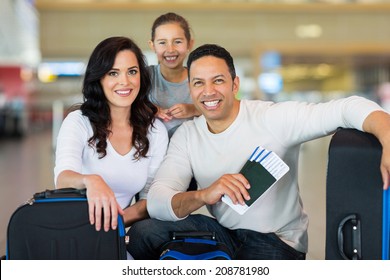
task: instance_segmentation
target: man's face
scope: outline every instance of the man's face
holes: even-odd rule
[[[194,104],[205,117],[212,132],[217,133],[225,130],[234,120],[238,113],[239,107],[239,103],[235,96],[237,94],[239,86],[239,80],[237,76],[233,81],[226,62],[222,59],[211,56],[205,56],[192,62],[190,69],[189,79],[189,83],[191,94]]]

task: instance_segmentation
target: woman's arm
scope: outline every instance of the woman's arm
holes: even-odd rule
[[[99,231],[103,227],[106,232],[111,228],[116,230],[117,226],[118,213],[123,216],[124,213],[117,201],[114,193],[111,189],[99,175],[85,175],[69,170],[65,170],[60,173],[57,179],[56,188],[65,188],[69,187],[80,188],[86,188],[88,203],[90,224],[95,224],[96,231]]]
[[[125,226],[128,227],[130,226],[137,221],[144,219],[149,217],[146,207],[146,201],[145,199],[141,199],[124,210],[124,212],[123,217]]]

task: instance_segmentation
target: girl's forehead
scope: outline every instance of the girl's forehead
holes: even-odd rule
[[[156,35],[160,33],[176,32],[180,32],[180,33],[184,34],[184,31],[180,24],[176,22],[168,22],[161,25],[156,28]]]

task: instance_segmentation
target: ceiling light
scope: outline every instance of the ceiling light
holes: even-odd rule
[[[295,33],[297,37],[302,38],[317,38],[321,36],[322,34],[322,28],[320,25],[316,24],[309,24],[305,25],[298,25],[295,30]]]

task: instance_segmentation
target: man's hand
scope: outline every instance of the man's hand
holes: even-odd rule
[[[250,187],[249,183],[245,177],[241,174],[225,174],[216,181],[206,189],[198,190],[201,192],[200,196],[203,201],[206,205],[213,205],[221,200],[222,196],[226,195],[229,196],[233,203],[236,204],[238,203],[242,205],[245,204],[245,200],[249,200],[250,198],[248,191],[247,191]]]
[[[181,192],[174,195],[172,199],[172,209],[177,217],[182,218],[190,214],[205,205],[211,205],[215,204],[221,200],[223,195],[228,195],[234,204],[238,203],[243,204],[245,200],[249,200],[250,198],[247,190],[250,188],[249,183],[245,177],[241,174],[226,174],[222,176],[208,187],[204,189],[193,191]]]

